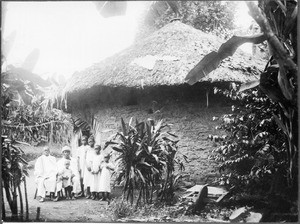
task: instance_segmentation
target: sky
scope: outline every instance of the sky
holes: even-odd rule
[[[44,78],[55,75],[56,76],[62,75],[68,79],[75,71],[79,71],[95,63],[124,49],[133,43],[135,34],[137,29],[137,18],[141,16],[146,2],[128,2],[126,15],[107,18],[101,16],[92,2],[81,2],[77,1],[61,2],[56,2],[47,1],[43,2],[5,2],[7,5],[6,17],[2,26],[2,37],[5,41],[9,35],[16,30],[16,37],[13,45],[8,55],[6,55],[7,63],[16,66],[20,66],[23,62],[28,54],[38,47],[40,55],[33,72],[40,75]],[[240,2],[236,21],[238,26],[250,26],[251,19],[247,12],[247,7],[244,2]]]

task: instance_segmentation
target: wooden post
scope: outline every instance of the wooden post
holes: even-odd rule
[[[37,207],[36,221],[39,221],[40,217],[40,207]]]
[[[209,89],[206,89],[206,97],[207,103],[207,107],[209,107]]]

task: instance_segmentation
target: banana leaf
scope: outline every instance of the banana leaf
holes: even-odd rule
[[[253,81],[252,81],[245,83],[241,85],[239,91],[237,92],[243,92],[243,91],[257,87],[260,83],[260,80],[255,80]]]
[[[125,151],[121,148],[117,147],[112,147],[112,149],[118,152],[124,153],[123,152]]]
[[[128,135],[126,125],[122,117],[121,119],[122,131],[124,136],[127,136]]]
[[[238,47],[245,43],[250,43],[257,44],[261,43],[266,40],[266,36],[263,34],[258,34],[260,35],[248,36],[235,36],[231,37],[228,41],[222,44],[219,49],[218,52],[213,51],[206,55],[188,74],[185,78],[185,80],[188,84],[192,85],[194,84],[201,79],[217,68],[224,59],[234,54]]]
[[[36,48],[36,49],[33,50],[26,58],[23,63],[21,67],[22,68],[30,72],[32,72],[39,58],[40,54],[40,50]]]

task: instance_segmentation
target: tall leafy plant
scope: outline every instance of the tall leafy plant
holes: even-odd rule
[[[126,125],[122,118],[121,121],[122,131],[118,132],[115,136],[120,141],[108,141],[105,146],[111,145],[115,145],[111,147],[120,154],[116,159],[118,166],[118,170],[116,180],[118,184],[123,183],[123,194],[132,204],[134,201],[134,192],[138,191],[137,206],[142,200],[146,203],[152,203],[154,192],[157,192],[156,197],[158,200],[169,203],[174,192],[174,182],[178,181],[179,177],[176,176],[174,172],[175,168],[175,163],[178,162],[176,157],[178,140],[176,140],[176,136],[168,131],[164,131],[164,129],[168,129],[168,125],[162,123],[164,121],[159,121],[155,124],[154,120],[149,120],[146,122],[138,122],[137,119],[134,125],[131,118],[131,121]]]
[[[220,179],[220,183],[231,187],[234,186],[241,191],[249,193],[259,193],[266,196],[266,193],[283,193],[283,187],[280,192],[274,192],[280,189],[277,185],[279,184],[277,180],[278,175],[287,170],[288,163],[284,153],[286,147],[284,134],[276,124],[276,118],[273,116],[280,111],[280,106],[268,99],[262,91],[258,89],[254,89],[243,92],[239,92],[233,90],[215,90],[228,96],[236,102],[235,106],[232,106],[232,113],[214,119],[220,122],[217,128],[226,132],[226,135],[220,136],[213,136],[212,140],[216,141],[219,147],[215,149],[212,158],[220,162],[220,171],[222,175]]]
[[[296,198],[298,186],[298,141],[299,137],[298,124],[297,89],[298,89],[297,80],[298,67],[297,62],[297,16],[298,12],[297,1],[291,0],[267,1],[259,0],[257,5],[252,2],[246,2],[250,11],[250,14],[260,27],[263,32],[259,35],[248,37],[234,36],[221,46],[218,52],[211,52],[202,59],[189,73],[186,77],[186,81],[191,85],[217,68],[220,64],[222,60],[235,53],[236,49],[242,44],[246,42],[251,42],[257,44],[266,40],[270,50],[271,56],[259,80],[248,83],[242,86],[240,90],[247,90],[259,86],[269,99],[270,99],[281,108],[274,112],[274,118],[278,128],[284,133],[285,146],[283,149],[285,155],[283,162],[289,164],[286,168],[287,175],[285,176],[287,185]]]

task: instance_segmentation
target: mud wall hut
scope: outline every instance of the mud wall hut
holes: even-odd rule
[[[188,72],[207,54],[212,51],[216,51],[224,41],[212,35],[204,33],[180,22],[176,21],[167,25],[146,38],[134,44],[130,47],[80,72],[75,73],[64,89],[64,95],[66,102],[65,110],[76,116],[86,120],[93,115],[101,133],[100,142],[101,146],[113,134],[119,130],[121,116],[127,123],[132,116],[142,121],[148,118],[163,119],[167,122],[173,124],[172,129],[179,137],[179,147],[182,152],[187,155],[192,162],[187,168],[187,172],[194,170],[196,166],[209,167],[207,157],[213,146],[211,142],[207,141],[207,135],[216,131],[209,121],[214,116],[224,113],[227,108],[215,106],[223,104],[225,99],[220,96],[213,95],[211,90],[216,86],[225,86],[232,82],[246,82],[257,78],[259,73],[263,68],[263,62],[255,59],[245,53],[239,51],[230,58],[222,62],[218,69],[214,71],[191,87],[183,81]],[[216,170],[207,170],[199,168],[199,172],[193,174],[193,178],[198,180],[210,173],[214,174]],[[211,91],[210,98],[212,108],[206,108],[207,91]]]

